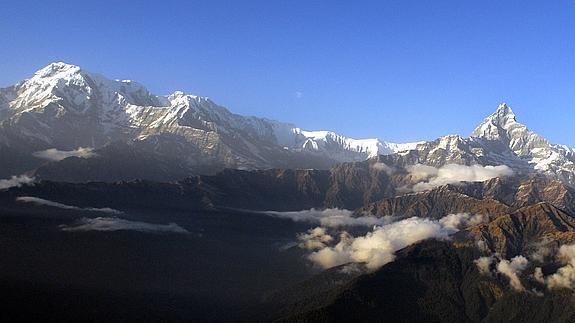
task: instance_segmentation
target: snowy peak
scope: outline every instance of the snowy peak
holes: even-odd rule
[[[353,139],[331,131],[307,131],[290,124],[256,117],[237,115],[207,98],[177,91],[167,96],[155,96],[143,86],[130,80],[113,80],[71,64],[56,61],[39,70],[30,78],[21,82],[10,88],[0,89],[0,120],[11,120],[11,131],[18,140],[35,141],[35,145],[49,148],[64,149],[88,146],[98,148],[115,141],[131,141],[148,145],[151,150],[184,157],[192,163],[213,163],[230,167],[256,168],[269,167],[309,167],[315,165],[320,167],[337,162],[360,161],[382,154],[390,154],[398,151],[414,148],[416,144],[395,144],[376,139]]]
[[[89,72],[76,65],[56,61],[37,71],[31,78],[16,85],[18,94],[18,101],[11,105],[18,110],[42,109],[51,103],[56,103],[66,110],[80,113],[85,111],[91,106],[107,107],[113,105],[123,105],[130,104],[144,106],[166,106],[167,100],[153,95],[144,87],[138,83],[128,80],[111,80],[98,74]]]
[[[530,155],[534,149],[547,148],[551,145],[546,139],[534,132],[529,130],[526,126],[518,122],[516,116],[510,107],[505,104],[501,104],[495,112],[484,120],[474,131],[470,137],[503,144],[511,149],[515,153],[520,156]]]
[[[515,113],[512,110],[505,102],[499,105],[497,110],[491,115],[487,119],[491,120],[492,124],[502,127],[504,129],[509,130],[512,126],[517,124],[517,121]]]
[[[62,62],[54,62],[39,70],[35,73],[32,79],[45,78],[66,78],[70,76],[68,75],[79,73],[81,69],[80,67],[75,65],[69,64]]]
[[[473,137],[482,138],[489,140],[501,140],[508,137],[508,132],[516,130],[526,130],[525,126],[517,122],[516,116],[512,110],[507,104],[504,103],[499,105],[498,109],[484,120],[474,131],[471,136]]]

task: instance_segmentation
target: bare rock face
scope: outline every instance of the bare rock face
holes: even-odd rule
[[[572,243],[575,239],[575,218],[571,215],[546,202],[543,202],[533,205],[521,208],[512,213],[500,216],[488,223],[479,225],[468,230],[473,236],[476,241],[483,241],[489,249],[502,255],[508,258],[523,254],[528,254],[534,252],[538,243],[547,242],[551,242],[557,245]]]
[[[480,199],[460,193],[448,186],[444,186],[439,188],[424,192],[408,194],[396,197],[384,199],[367,205],[359,211],[377,216],[421,217],[439,219],[449,214],[464,213],[479,214],[493,216],[504,214],[513,208],[499,201],[490,198]]]

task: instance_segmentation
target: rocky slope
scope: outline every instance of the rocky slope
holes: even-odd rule
[[[556,249],[575,240],[574,190],[562,182],[539,175],[494,178],[481,182],[463,182],[441,185],[426,191],[407,194],[400,189],[413,181],[413,175],[406,169],[397,168],[392,172],[372,160],[366,162],[349,163],[327,170],[269,170],[251,171],[227,170],[212,176],[202,175],[171,183],[140,181],[108,183],[73,183],[43,182],[0,191],[0,217],[9,243],[17,237],[26,243],[26,252],[39,254],[22,258],[20,249],[7,244],[0,250],[12,260],[9,267],[13,273],[24,272],[18,264],[36,261],[46,251],[67,264],[77,263],[66,256],[71,250],[81,255],[97,253],[104,259],[111,259],[129,269],[132,265],[123,262],[121,254],[108,255],[110,248],[136,252],[142,252],[138,234],[98,232],[65,234],[58,230],[60,223],[74,223],[78,216],[102,216],[90,214],[89,208],[113,208],[123,212],[120,217],[162,223],[173,221],[185,225],[194,235],[175,238],[168,236],[146,237],[145,245],[154,250],[156,243],[162,243],[160,258],[195,292],[201,291],[218,297],[208,306],[200,299],[179,300],[177,305],[166,299],[167,308],[141,298],[128,312],[131,317],[143,309],[182,319],[198,318],[213,319],[216,314],[237,318],[230,310],[217,311],[226,304],[229,285],[203,279],[190,280],[178,260],[184,253],[194,267],[193,277],[237,275],[257,285],[253,273],[262,269],[275,289],[259,289],[237,283],[232,296],[242,299],[242,288],[252,292],[249,303],[241,303],[242,317],[249,321],[323,322],[359,320],[370,321],[482,322],[513,321],[570,321],[575,313],[571,292],[563,289],[547,289],[532,277],[536,266],[542,266],[546,275],[552,275],[561,266],[548,256],[548,263],[531,262],[519,277],[526,288],[521,293],[510,287],[508,277],[501,273],[482,274],[474,261],[481,257],[498,255],[504,259],[520,256],[531,257],[543,246]],[[318,224],[274,218],[261,213],[265,210],[297,211],[313,208],[337,207],[355,209],[355,216],[398,216],[395,220],[416,217],[439,220],[452,213],[484,214],[483,221],[458,232],[448,240],[425,240],[397,251],[395,260],[372,272],[336,267],[320,272],[295,261],[306,262],[305,251],[293,246],[293,239]],[[274,261],[291,260],[294,270],[310,270],[298,276],[300,283],[283,284],[273,278],[276,270],[283,272],[283,279],[292,278],[285,267],[253,269],[267,261],[267,257],[273,257]],[[5,277],[11,295],[22,296],[22,289],[31,293],[53,294],[54,285],[26,285]],[[104,304],[114,297],[104,292],[74,290],[78,299],[93,297],[94,304]],[[17,197],[34,197],[81,208],[74,209],[18,202]],[[63,307],[55,304],[56,314],[65,315],[72,309],[87,317],[81,306]],[[200,253],[209,250],[201,259],[210,259],[205,268],[197,263],[196,253],[187,254],[189,247]],[[72,268],[66,271],[74,284],[83,284],[85,279]],[[51,236],[37,235],[28,222],[40,224]],[[112,274],[116,270],[104,264],[96,266],[98,273]],[[267,256],[253,255],[255,246],[266,246]],[[207,312],[200,315],[198,311],[183,311],[193,303]],[[282,232],[280,241],[268,246],[270,237]],[[126,309],[111,306],[113,314],[125,313]],[[164,288],[172,288],[171,281],[157,283]],[[89,237],[89,243],[65,243],[60,241],[83,241]],[[66,292],[57,297],[70,302]],[[46,245],[46,239],[56,239],[57,243]],[[29,279],[41,280],[42,272]],[[173,259],[164,257],[165,252],[175,255]],[[52,300],[43,296],[43,302],[51,304]],[[106,277],[96,273],[91,279]],[[245,274],[246,263],[250,263],[249,271]],[[41,264],[53,264],[50,258]],[[129,276],[122,281],[132,284]],[[28,317],[14,308],[10,310]],[[263,305],[256,300],[265,298]]]
[[[373,273],[356,277],[352,277],[327,291],[317,289],[318,283],[309,285],[305,282],[299,285],[299,290],[295,293],[296,288],[286,290],[277,294],[275,300],[283,305],[283,309],[271,316],[279,322],[347,322],[351,321],[372,322],[390,321],[397,322],[569,322],[575,319],[575,301],[571,292],[563,290],[550,291],[543,297],[535,293],[524,292],[519,293],[509,289],[507,279],[501,275],[495,276],[482,275],[472,261],[481,254],[472,248],[465,247],[457,248],[446,242],[427,241],[406,248],[397,253],[398,259]],[[324,280],[336,279],[339,269],[322,273]]]

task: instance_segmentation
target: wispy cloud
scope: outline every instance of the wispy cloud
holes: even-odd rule
[[[59,161],[69,157],[74,157],[89,158],[97,155],[93,152],[93,148],[83,147],[79,147],[78,149],[70,151],[66,151],[60,150],[54,148],[36,152],[33,155],[36,157],[48,160],[55,161]]]
[[[82,218],[76,225],[60,225],[61,230],[71,232],[98,231],[119,231],[123,230],[136,231],[150,233],[189,233],[188,231],[175,223],[163,224],[156,224],[144,222],[132,221],[127,220],[115,217],[99,217],[95,218]]]
[[[406,168],[415,183],[411,189],[416,192],[428,190],[442,185],[451,184],[462,182],[470,182],[483,181],[497,177],[510,176],[514,173],[512,169],[505,165],[493,166],[470,165],[472,166],[449,164],[439,168],[418,164]]]
[[[18,198],[17,196],[16,201],[20,202],[53,207],[72,210],[86,211],[97,212],[101,212],[113,214],[120,214],[124,212],[110,208],[101,208],[85,207],[85,208],[74,206],[64,204],[60,203],[35,197],[27,196],[23,196]]]
[[[264,214],[278,218],[289,219],[296,222],[305,222],[313,224],[317,224],[326,227],[361,226],[370,227],[377,225],[382,225],[392,222],[393,218],[388,216],[379,218],[374,216],[354,216],[353,211],[343,209],[331,208],[320,210],[311,208],[310,210],[294,211],[283,212],[273,211],[265,211]]]
[[[371,165],[371,166],[374,170],[386,172],[385,173],[390,176],[394,174],[397,170],[395,167],[389,166],[386,164],[381,162],[377,162]]]
[[[9,189],[7,188],[15,187],[19,187],[23,185],[27,185],[32,183],[34,182],[34,178],[23,175],[19,176],[13,176],[9,179],[1,179],[0,182],[0,190]]]

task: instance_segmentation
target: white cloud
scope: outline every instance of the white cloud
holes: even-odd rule
[[[95,208],[91,207],[83,208],[75,206],[68,205],[60,203],[35,197],[27,196],[20,197],[16,197],[16,201],[26,203],[32,203],[37,205],[41,205],[55,207],[64,209],[86,211],[97,212],[101,212],[115,214],[121,214],[121,211],[109,208]]]
[[[495,259],[493,255],[488,257],[479,257],[481,258],[475,260],[474,262],[477,266],[480,273],[480,274],[489,275],[491,274],[490,270],[490,266],[491,266]]]
[[[412,188],[413,191],[425,191],[442,185],[451,184],[462,182],[469,182],[484,181],[492,178],[513,175],[513,170],[507,166],[503,165],[497,166],[489,166],[473,165],[469,166],[453,164],[449,164],[439,168],[418,164],[406,168],[415,183]]]
[[[543,263],[548,257],[554,255],[557,251],[555,246],[554,248],[554,244],[547,239],[543,239],[543,240],[535,244],[535,250],[529,257],[530,259]]]
[[[495,270],[505,276],[509,279],[511,288],[517,291],[526,291],[520,279],[520,275],[527,267],[529,263],[528,259],[521,255],[515,257],[510,260],[503,259],[497,254],[486,257],[482,257],[474,261],[478,268],[481,274],[487,275],[491,275],[491,265],[496,263]]]
[[[303,96],[303,92],[299,91],[295,91],[297,92],[294,92],[294,97],[297,99],[301,99]]]
[[[390,176],[394,174],[397,171],[396,168],[389,166],[386,164],[381,162],[377,162],[371,165],[371,166],[374,170],[386,172],[385,173]]]
[[[318,227],[308,230],[308,233],[303,233],[298,235],[298,240],[300,241],[299,246],[301,248],[311,250],[315,250],[325,248],[327,243],[333,242],[333,237],[327,233],[325,228]]]
[[[79,147],[78,149],[70,151],[64,151],[53,148],[42,151],[40,151],[33,153],[34,156],[40,158],[53,161],[59,161],[69,157],[75,157],[88,158],[96,156],[96,153],[93,152],[93,148],[83,147]]]
[[[562,288],[575,289],[575,244],[571,245],[564,245],[559,248],[558,259],[565,265],[557,270],[557,272],[549,276],[545,279],[548,288],[552,289],[557,288]]]
[[[329,268],[348,263],[364,263],[369,270],[375,270],[395,259],[395,252],[414,243],[430,238],[443,239],[448,239],[450,235],[458,231],[460,227],[470,222],[471,215],[457,215],[444,220],[433,220],[414,217],[376,227],[364,236],[354,237],[344,231],[339,234],[339,240],[334,244],[335,239],[324,241],[320,244],[313,244],[316,250],[307,257],[314,263],[324,268]]]
[[[509,278],[511,287],[518,291],[524,291],[525,289],[522,284],[519,275],[527,266],[529,262],[524,256],[519,255],[511,259],[511,261],[504,259],[501,260],[497,266],[497,271],[501,273]]]
[[[446,228],[455,229],[455,230],[462,227],[467,227],[479,224],[485,222],[488,218],[481,214],[471,215],[467,213],[459,213],[455,214],[451,214],[444,217],[439,220],[440,224]]]
[[[563,264],[555,273],[545,276],[541,267],[535,267],[531,276],[535,281],[544,285],[549,289],[558,289],[563,288],[575,290],[575,244],[561,246],[558,251],[553,248],[544,247],[545,240],[539,244],[540,247],[530,258],[539,262],[543,262],[548,257],[555,256],[559,262]],[[525,290],[518,276],[527,268],[529,262],[524,256],[518,256],[510,260],[501,259],[496,268],[498,272],[502,273],[510,279],[511,287],[516,290],[521,291]],[[494,263],[499,257],[497,254],[492,256],[479,258],[475,262],[483,273],[490,274],[489,266],[484,265],[489,261],[483,258],[492,258]],[[541,292],[534,291],[538,296]]]
[[[438,168],[421,164],[415,164],[417,165],[410,166],[406,168],[409,173],[412,177],[413,180],[417,182],[428,179],[431,177],[437,177],[438,175]]]
[[[96,218],[82,218],[79,224],[73,226],[61,225],[60,228],[64,231],[74,232],[81,231],[115,231],[124,230],[137,231],[151,233],[189,233],[187,230],[174,223],[164,224],[166,225],[132,221],[114,217],[98,217]]]
[[[2,190],[14,187],[21,187],[22,185],[26,185],[30,184],[34,182],[34,178],[33,178],[23,175],[19,176],[13,176],[9,179],[4,179],[0,180],[0,190]]]
[[[290,211],[286,212],[270,211],[263,212],[264,214],[278,218],[289,219],[295,222],[306,222],[314,224],[318,224],[325,227],[361,226],[371,227],[375,225],[382,225],[392,222],[393,218],[389,216],[384,217],[364,216],[354,217],[353,211],[343,209],[331,208],[322,210],[314,209],[298,211]]]

